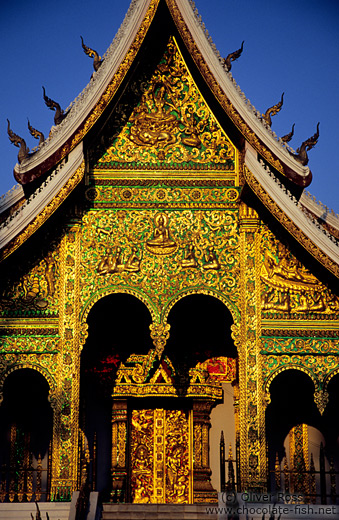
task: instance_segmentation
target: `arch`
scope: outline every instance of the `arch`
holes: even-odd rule
[[[7,498],[10,502],[26,500],[31,502],[33,497],[38,501],[47,499],[50,482],[47,476],[48,466],[50,470],[51,443],[53,438],[53,420],[55,416],[50,399],[50,383],[45,376],[44,370],[37,370],[35,366],[24,363],[18,364],[7,371],[3,386],[3,403],[0,409],[0,464],[3,469],[2,476],[3,500]]]
[[[22,363],[24,362],[19,362],[13,365],[1,376],[0,381],[0,407],[3,401],[3,392],[4,384],[8,376],[12,373],[17,370],[24,369],[31,369],[36,371],[40,373],[44,378],[47,382],[49,387],[49,392],[48,399],[53,409],[55,402],[54,398],[56,391],[56,383],[54,379],[49,372],[45,369],[33,363],[28,362]]]
[[[218,291],[203,287],[192,287],[188,289],[186,288],[176,294],[175,296],[171,298],[163,308],[161,312],[161,318],[167,320],[169,314],[174,305],[180,300],[188,295],[201,294],[214,297],[222,302],[227,308],[231,314],[233,319],[233,322],[237,324],[240,319],[240,313],[237,307],[223,294]]]
[[[326,390],[329,383],[333,378],[334,377],[339,374],[339,365],[337,368],[332,371],[324,378],[323,385],[323,389]]]
[[[304,367],[294,364],[289,364],[289,365],[281,367],[280,367],[271,373],[267,379],[264,386],[265,393],[269,396],[270,392],[270,387],[274,379],[280,374],[285,371],[290,370],[297,370],[301,372],[303,372],[310,377],[310,378],[313,382],[315,387],[315,392],[319,387],[319,382],[318,380],[310,370]]]
[[[150,310],[150,305],[145,305],[145,298],[139,297],[141,293],[134,291],[108,288],[109,290],[96,293],[87,304],[82,314],[82,320],[86,319],[88,327],[88,334],[81,353],[80,364],[80,391],[81,427],[86,437],[86,442],[89,450],[92,454],[95,446],[97,469],[95,473],[96,489],[102,493],[106,500],[110,499],[112,481],[111,474],[111,455],[113,442],[112,433],[112,407],[114,402],[112,393],[117,373],[121,364],[126,362],[132,354],[145,356],[152,346],[152,340],[150,332],[150,326],[152,322],[152,314]],[[93,478],[93,463],[89,465],[89,478]]]
[[[167,322],[168,315],[176,303],[187,296],[200,294],[204,295],[211,296],[222,302],[230,313],[232,317],[233,321],[232,329],[232,337],[236,344],[236,339],[234,333],[235,330],[238,329],[240,320],[240,314],[239,310],[225,295],[218,291],[203,287],[192,287],[188,289],[186,288],[181,291],[171,298],[163,308],[161,312],[161,322]]]
[[[93,307],[98,301],[107,296],[114,294],[128,294],[135,297],[142,302],[146,306],[150,313],[153,323],[159,321],[159,314],[155,306],[151,300],[141,291],[137,289],[131,289],[127,287],[116,286],[113,286],[97,291],[83,306],[79,316],[80,320],[80,327],[86,329],[86,324],[89,313]],[[85,342],[87,335],[85,335],[81,341],[81,345]]]
[[[267,407],[265,413],[265,427],[267,446],[267,452],[269,468],[269,480],[270,484],[274,489],[275,483],[274,476],[276,457],[281,462],[286,455],[286,446],[285,441],[286,437],[290,431],[302,424],[308,425],[321,430],[322,421],[321,414],[314,398],[315,390],[317,387],[317,381],[314,376],[302,367],[291,364],[285,367],[281,367],[272,374],[267,386],[270,392],[269,396],[271,401]],[[299,431],[298,436],[303,435],[303,430]]]

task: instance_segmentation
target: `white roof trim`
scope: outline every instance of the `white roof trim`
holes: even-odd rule
[[[281,209],[287,216],[313,243],[335,263],[339,265],[339,247],[328,237],[326,233],[322,232],[304,213],[294,197],[288,195],[268,173],[262,165],[258,161],[256,156],[251,149],[247,149],[245,156],[245,164],[249,169],[266,192],[271,198]]]
[[[130,7],[122,24],[116,36],[104,57],[104,61],[98,72],[93,74],[93,78],[76,100],[72,103],[70,113],[60,125],[53,127],[50,136],[35,154],[20,165],[15,166],[16,174],[23,174],[36,167],[59,149],[72,135],[86,118],[91,110],[99,100],[127,53],[144,19],[151,0],[132,0]],[[298,163],[282,144],[274,138],[273,133],[258,116],[255,110],[246,99],[234,82],[231,73],[227,73],[223,67],[221,61],[207,37],[193,10],[189,0],[175,0],[189,30],[216,80],[236,110],[257,136],[283,163],[302,177],[308,177],[309,169]]]
[[[2,213],[15,204],[24,197],[24,191],[21,185],[20,184],[16,184],[6,193],[0,197],[0,214]]]
[[[94,73],[90,82],[66,111],[70,109],[70,112],[60,125],[52,128],[50,136],[42,145],[40,149],[31,157],[21,164],[16,164],[15,168],[15,172],[19,174],[25,173],[37,166],[58,150],[72,135],[86,118],[92,109],[100,99],[107,86],[117,71],[131,46],[140,27],[144,19],[151,0],[132,0],[130,7],[122,24],[118,32],[111,45],[104,56],[104,60],[98,71]]]
[[[45,181],[41,190],[37,189],[25,202],[18,210],[15,214],[10,217],[0,225],[0,249],[4,248],[11,241],[25,229],[53,199],[72,176],[84,159],[83,152],[83,146],[82,142],[69,154],[67,162],[64,161],[55,168]]]
[[[263,121],[259,119],[252,109],[239,93],[232,79],[232,75],[226,72],[219,58],[207,38],[196,16],[187,0],[175,0],[190,31],[199,49],[210,69],[214,77],[234,107],[248,125],[255,133],[260,140],[286,165],[301,176],[306,178],[309,174],[309,168],[296,161],[282,144],[273,137],[273,133],[267,129]]]
[[[325,222],[339,231],[339,215],[335,213],[332,209],[330,209],[325,205],[319,201],[317,201],[315,197],[308,192],[304,190],[300,198],[300,202],[305,208],[307,210],[314,214],[318,218],[322,221]]]

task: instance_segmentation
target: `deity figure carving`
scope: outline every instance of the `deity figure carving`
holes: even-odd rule
[[[287,250],[279,250],[279,260],[278,262],[270,251],[265,250],[264,262],[262,267],[261,276],[269,282],[280,286],[285,285],[286,287],[291,285],[291,284],[307,288],[318,283],[315,277],[304,269],[302,267],[298,260],[292,256],[290,254]]]
[[[168,217],[164,214],[160,213],[155,216],[154,221],[155,227],[154,231],[153,238],[147,241],[146,244],[147,249],[152,253],[158,255],[164,255],[172,253],[176,250],[177,246],[176,242],[171,239],[170,234],[168,228]]]
[[[176,137],[172,134],[178,123],[175,115],[171,114],[170,110],[175,107],[171,104],[169,100],[165,99],[166,87],[163,83],[156,83],[152,90],[153,110],[149,111],[147,105],[143,106],[141,112],[135,119],[130,131],[129,139],[139,145],[149,145],[162,144],[167,145],[176,143]],[[165,109],[166,104],[170,109]]]
[[[182,475],[178,479],[176,484],[174,484],[174,492],[176,496],[176,503],[185,503],[187,500],[185,495],[186,491],[186,487],[187,477]]]
[[[295,310],[296,312],[311,311],[317,311],[322,312],[326,310],[327,306],[325,302],[324,297],[321,293],[308,293],[304,290],[302,290],[299,299],[299,303]]]
[[[148,459],[148,451],[146,446],[142,445],[140,445],[137,450],[136,454],[134,470],[139,473],[145,473],[143,472],[149,473],[150,471],[148,467],[149,462]]]
[[[46,264],[45,275],[47,286],[48,294],[52,296],[54,294],[55,290],[55,281],[53,269],[54,269],[54,262],[51,256],[48,256],[45,260]]]
[[[134,490],[134,502],[137,503],[149,503],[150,501],[150,497],[144,485],[143,484],[142,478],[138,475],[136,478],[136,486]]]
[[[133,472],[135,476],[134,499],[133,502],[138,503],[148,503],[151,501],[150,496],[146,488],[147,480],[151,474],[151,470],[149,467],[149,461],[148,450],[145,445],[139,445],[137,449],[134,463]]]
[[[137,247],[133,246],[132,251],[126,262],[125,266],[125,270],[129,272],[136,272],[140,271],[140,265],[142,257],[142,252],[140,258],[137,256],[138,251]]]
[[[291,311],[290,295],[289,292],[277,291],[277,294],[273,289],[267,293],[264,293],[262,297],[262,306],[263,310],[274,310],[286,312],[290,313]]]
[[[221,267],[214,250],[211,246],[210,248],[208,248],[206,253],[205,256],[205,262],[207,262],[203,265],[203,269],[208,270],[219,270],[220,268]]]
[[[23,283],[24,297],[23,295],[22,302],[29,305],[32,304],[39,309],[44,309],[48,306],[48,302],[41,297],[40,290],[40,284],[38,276],[34,276],[31,285],[29,282]]]
[[[178,472],[181,467],[182,463],[182,456],[183,448],[179,445],[174,448],[172,453],[168,455],[167,460],[167,482],[169,490],[171,494],[175,492],[175,489],[178,484]]]
[[[184,132],[190,136],[186,137],[182,136],[181,140],[184,145],[192,147],[200,147],[202,143],[199,137],[198,138],[198,133],[202,130],[200,122],[197,125],[195,120],[193,107],[189,107],[183,114],[182,122],[185,126]]]
[[[111,273],[120,272],[124,270],[124,266],[121,255],[121,247],[117,246],[115,255],[112,254],[112,248],[108,248],[106,254],[103,259],[99,263],[97,270],[98,274],[102,275]]]
[[[184,268],[194,268],[198,267],[198,265],[194,252],[194,248],[193,244],[189,244],[188,249],[185,254],[184,258],[181,262],[181,266]]]

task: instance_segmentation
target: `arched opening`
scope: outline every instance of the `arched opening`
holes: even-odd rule
[[[228,459],[232,459],[232,466],[237,479],[236,462],[236,435],[234,415],[234,390],[233,386],[237,378],[237,351],[231,336],[232,315],[223,302],[210,295],[200,294],[186,295],[175,304],[169,313],[167,322],[171,324],[170,336],[165,349],[176,370],[176,381],[178,392],[184,394],[188,387],[190,378],[189,373],[190,369],[200,365],[208,372],[210,380],[221,382],[223,390],[223,402],[214,407],[210,415],[209,444],[209,466],[211,470],[211,482],[214,489],[221,492],[220,457],[220,448],[221,432],[223,432],[226,449],[226,463],[225,484],[229,479],[228,470],[229,466]]]
[[[270,385],[271,402],[266,409],[266,437],[268,445],[269,481],[270,490],[275,491],[282,486],[286,487],[288,478],[289,489],[306,495],[310,492],[306,484],[306,476],[309,477],[310,462],[308,451],[309,425],[321,431],[322,423],[320,413],[314,401],[314,383],[308,375],[296,369],[289,369],[277,375]]]
[[[339,471],[339,416],[338,412],[339,408],[339,374],[336,374],[329,382],[327,386],[327,391],[329,395],[329,400],[323,414],[324,430],[324,434],[326,441],[326,447],[327,445],[326,453],[329,459],[333,459]]]
[[[90,466],[89,477],[92,488],[101,492],[103,499],[108,499],[112,488],[111,475],[112,417],[112,394],[114,382],[120,363],[125,361],[132,354],[146,354],[152,346],[149,329],[151,321],[151,316],[146,306],[135,297],[127,294],[112,294],[101,299],[92,308],[88,316],[88,337],[81,354],[80,407],[80,426],[85,436],[85,444],[89,449],[92,461]]]
[[[327,386],[327,391],[329,396],[329,400],[323,414],[323,433],[325,441],[325,449],[324,449],[326,458],[332,472],[332,476],[330,484],[327,483],[327,489],[338,495],[339,485],[339,416],[338,412],[339,408],[339,374],[336,374],[329,382]],[[338,497],[335,502],[338,504]]]
[[[53,425],[53,413],[48,398],[49,386],[45,378],[38,371],[31,369],[19,369],[9,374],[4,383],[4,398],[0,411],[0,464],[3,469],[1,479],[2,500],[18,501],[49,500],[50,472],[49,456],[51,453],[52,429]]]
[[[231,326],[233,322],[231,314],[223,303],[215,297],[202,294],[187,295],[177,302],[169,313],[167,322],[171,324],[170,337],[166,346],[166,352],[176,369],[178,385],[189,385],[189,369],[194,367],[198,364],[212,358],[222,357],[237,358],[237,351],[231,336]]]

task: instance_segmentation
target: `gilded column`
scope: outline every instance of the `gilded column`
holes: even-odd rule
[[[118,502],[123,502],[127,501],[127,486],[128,464],[127,441],[128,418],[127,407],[127,400],[113,400],[112,417],[112,455],[111,462],[112,480],[111,501]]]
[[[239,398],[240,442],[240,476],[242,489],[265,490],[267,485],[267,469],[265,431],[265,420],[262,390],[262,376],[260,350],[261,320],[260,285],[260,245],[259,222],[258,216],[254,210],[243,203],[240,207],[241,264],[241,346],[239,354],[239,385],[240,389]]]
[[[66,234],[62,239],[61,250],[61,279],[59,313],[59,331],[61,339],[61,349],[58,361],[58,388],[54,404],[54,420],[51,486],[51,500],[69,500],[73,492],[77,487],[78,449],[79,398],[80,364],[79,328],[79,277],[80,255],[80,235],[81,231],[79,219],[75,218],[70,221]]]
[[[217,501],[217,493],[213,488],[210,480],[211,472],[209,464],[209,430],[211,426],[210,421],[210,413],[215,403],[211,401],[195,400],[193,403],[193,499],[194,503],[199,502],[213,502]]]

